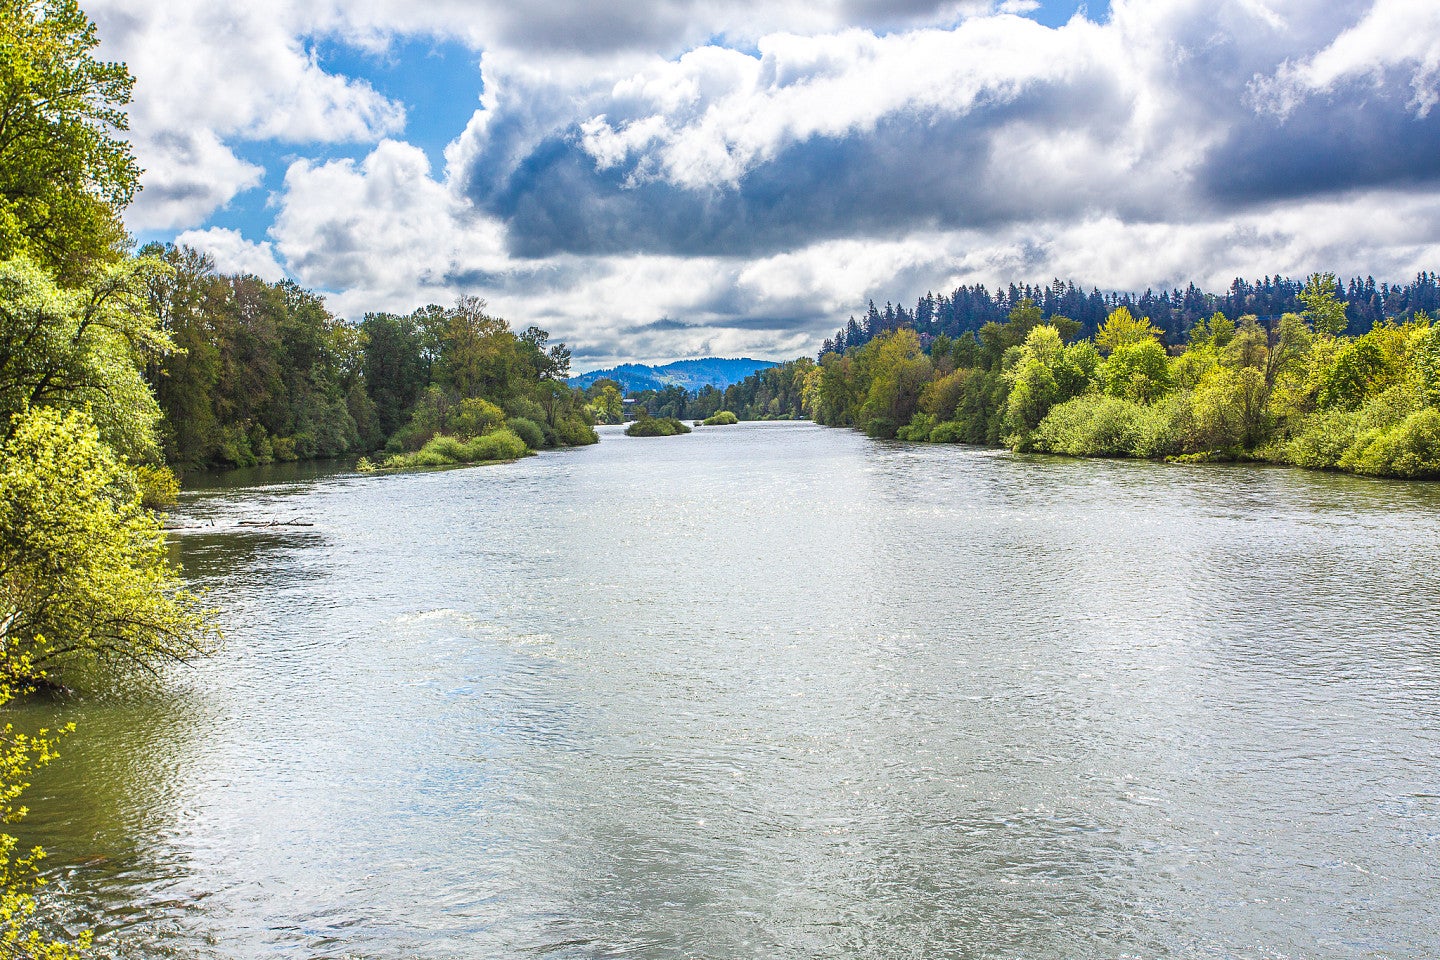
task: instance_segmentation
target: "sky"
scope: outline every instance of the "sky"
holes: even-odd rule
[[[145,177],[126,224],[139,241],[177,242],[210,252],[220,270],[296,280],[349,320],[477,295],[518,329],[535,323],[572,347],[575,370],[713,355],[784,359],[809,353],[870,300],[910,304],[927,291],[1063,279],[1109,291],[1197,285],[1220,292],[1235,278],[1332,272],[1398,282],[1440,267],[1440,4],[1433,0],[768,0],[630,0],[620,5],[577,0],[253,0],[240,4],[88,0],[107,57],[126,61],[136,81],[129,136]]]

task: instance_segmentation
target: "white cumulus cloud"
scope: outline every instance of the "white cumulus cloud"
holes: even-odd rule
[[[268,241],[254,242],[247,240],[236,230],[224,228],[211,228],[204,230],[188,230],[175,237],[175,243],[208,253],[214,261],[218,271],[225,274],[254,275],[270,283],[285,279],[286,273],[277,260],[272,244]]]

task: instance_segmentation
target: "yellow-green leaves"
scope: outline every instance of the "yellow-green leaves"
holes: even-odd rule
[[[0,447],[0,675],[18,684],[35,679],[23,671],[60,672],[66,680],[90,667],[105,668],[109,680],[135,670],[154,672],[165,660],[184,660],[207,649],[214,635],[204,610],[168,565],[164,537],[157,518],[142,506],[136,485],[100,438],[98,431],[85,412],[35,408],[15,418],[10,437]]]
[[[1102,353],[1109,353],[1119,346],[1142,343],[1147,340],[1157,340],[1163,335],[1163,331],[1151,324],[1149,318],[1136,319],[1126,307],[1120,307],[1111,313],[1097,331],[1094,338],[1095,343]]]
[[[1348,323],[1345,303],[1335,296],[1337,286],[1335,274],[1317,274],[1309,278],[1303,291],[1297,295],[1299,300],[1306,305],[1305,315],[1315,333],[1336,337],[1345,331]]]

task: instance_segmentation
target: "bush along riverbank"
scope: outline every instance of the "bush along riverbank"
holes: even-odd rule
[[[473,398],[462,402],[448,422],[454,433],[433,433],[418,450],[393,453],[380,459],[360,458],[355,467],[361,472],[509,462],[554,445],[541,425],[525,417],[507,417],[501,408],[483,399]],[[599,436],[587,425],[583,425],[585,434],[575,429],[573,445],[595,442]]]
[[[1003,323],[987,323],[975,336],[936,337],[927,344],[909,327],[885,331],[861,346],[825,354],[807,374],[802,397],[806,412],[820,424],[861,427],[869,436],[919,442],[972,443],[1075,456],[1135,457],[1193,462],[1250,460],[1387,477],[1440,479],[1440,328],[1423,312],[1402,321],[1384,319],[1362,336],[1345,336],[1345,305],[1336,298],[1334,277],[1316,275],[1299,297],[1308,309],[1263,322],[1252,315],[1233,321],[1220,312],[1192,326],[1185,346],[1166,348],[1159,329],[1123,308],[1113,311],[1091,339],[1075,339],[1081,325],[1060,315],[1044,318],[1033,302],[1021,301]]]

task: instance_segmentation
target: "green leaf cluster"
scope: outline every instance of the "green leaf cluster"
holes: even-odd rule
[[[100,61],[93,54],[99,42],[94,25],[73,0],[0,0],[0,260],[24,255],[67,280],[82,276],[98,264],[118,260],[125,238],[118,214],[138,189],[140,170],[123,135],[128,126],[125,109],[134,84],[124,64]]]
[[[138,671],[153,674],[166,662],[187,659],[206,651],[213,636],[205,609],[169,566],[164,534],[157,516],[141,504],[141,493],[129,472],[106,444],[87,412],[38,407],[16,416],[9,436],[0,448],[0,674],[15,684],[30,684],[62,669],[67,680],[79,677],[108,683]],[[20,669],[40,672],[22,676]]]

